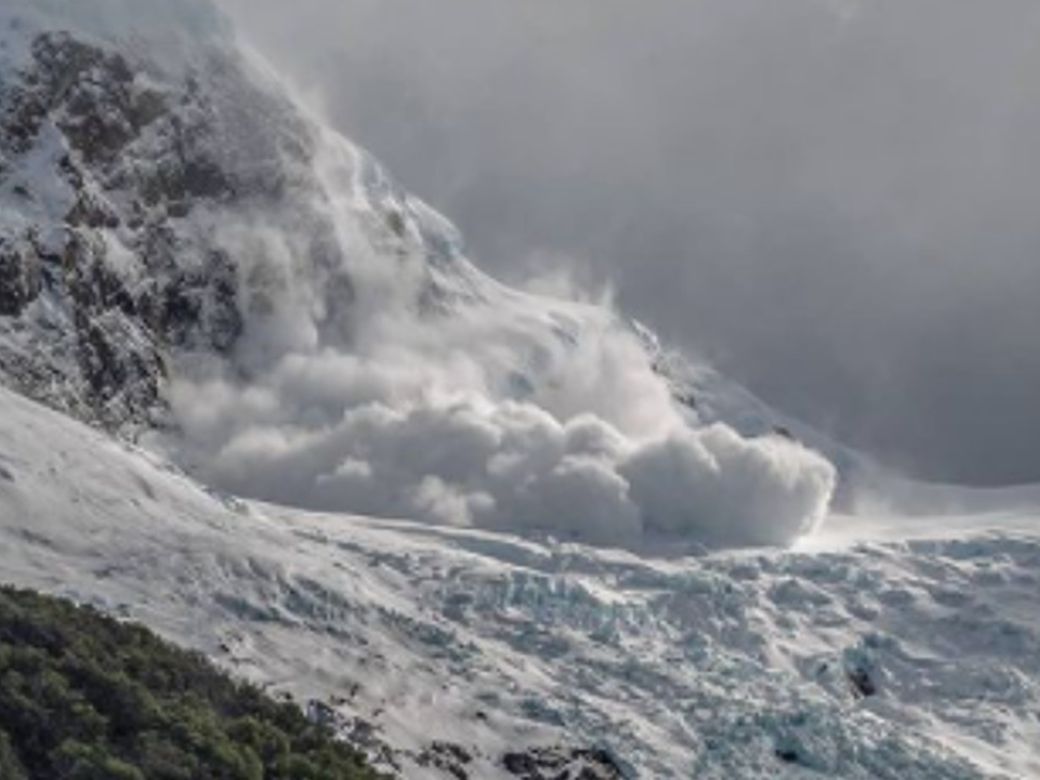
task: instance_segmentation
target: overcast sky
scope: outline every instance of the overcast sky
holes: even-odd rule
[[[585,284],[613,283],[620,307],[654,326],[668,338],[704,355],[775,405],[920,476],[981,483],[1040,480],[1040,5],[1033,0],[673,0],[437,0],[226,0],[251,38],[348,134],[386,162],[402,183],[460,224],[476,260],[502,279],[517,281],[567,262]]]

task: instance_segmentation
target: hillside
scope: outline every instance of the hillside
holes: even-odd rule
[[[345,744],[333,740],[329,728],[308,721],[295,705],[270,699],[254,687],[234,682],[199,655],[176,649],[142,627],[115,621],[93,610],[29,592],[0,587],[0,776],[8,780],[57,778],[139,780],[271,779],[376,780],[377,774],[366,769],[362,758]]]

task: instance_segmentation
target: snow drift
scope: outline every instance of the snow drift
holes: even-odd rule
[[[679,403],[638,333],[605,307],[529,295],[497,284],[467,261],[458,232],[445,219],[400,188],[373,159],[297,105],[288,90],[243,46],[207,0],[49,0],[40,4],[17,0],[0,13],[9,72],[29,74],[42,55],[26,41],[47,31],[70,29],[98,51],[120,53],[108,71],[133,74],[122,93],[110,98],[104,88],[111,75],[67,69],[67,61],[106,62],[49,40],[47,66],[59,63],[63,92],[45,96],[48,114],[28,151],[13,144],[11,174],[2,184],[4,240],[26,244],[43,258],[66,255],[73,235],[104,268],[106,284],[126,291],[110,308],[84,318],[59,282],[19,305],[20,326],[3,335],[12,353],[34,361],[40,344],[24,335],[78,322],[85,332],[78,346],[50,350],[53,372],[69,373],[66,355],[103,342],[94,366],[106,364],[128,344],[145,345],[127,359],[124,374],[144,373],[157,387],[138,393],[137,408],[156,400],[170,412],[166,431],[150,439],[215,487],[284,504],[415,518],[442,524],[528,531],[632,548],[659,536],[713,546],[787,544],[812,531],[826,514],[836,474],[825,458],[781,436],[744,437],[724,423],[701,421],[689,403]],[[125,378],[104,376],[89,375],[106,421],[128,404]],[[87,194],[100,203],[104,218],[70,226],[68,217]],[[103,149],[83,129],[83,114],[105,129]],[[158,294],[140,292],[157,278],[176,278]],[[143,121],[133,96],[146,88],[149,111]],[[127,128],[111,119],[126,101],[131,104]],[[157,297],[168,306],[156,317],[143,316]],[[44,396],[55,382],[38,382]]]

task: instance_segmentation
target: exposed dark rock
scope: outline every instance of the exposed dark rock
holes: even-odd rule
[[[119,226],[120,222],[119,218],[111,208],[101,200],[85,192],[80,192],[73,207],[66,216],[65,221],[70,227],[107,228],[115,228]]]
[[[48,240],[40,241],[34,227],[26,237],[0,233],[0,318],[36,318],[27,307],[47,289],[53,306],[46,316],[14,326],[22,332],[39,334],[24,351],[6,346],[0,351],[0,371],[21,391],[92,421],[115,427],[148,419],[160,404],[166,359],[163,353],[171,347],[211,349],[227,354],[243,332],[235,265],[225,252],[214,249],[199,260],[188,261],[171,221],[185,217],[202,201],[231,198],[237,190],[234,177],[222,169],[211,153],[213,107],[198,83],[189,77],[178,92],[169,84],[161,90],[140,84],[133,65],[121,54],[82,42],[65,33],[47,33],[34,39],[28,64],[0,87],[0,180],[40,143],[45,126],[56,129],[67,152],[56,159],[52,176],[71,190],[71,204],[60,225],[40,225]],[[121,255],[116,263],[105,236],[118,229]],[[17,183],[23,200],[34,201],[33,181]],[[149,154],[135,151],[147,132]]]
[[[847,675],[850,683],[855,693],[862,697],[869,697],[877,694],[877,687],[872,677],[867,669],[860,667],[854,667],[847,670]]]
[[[160,162],[153,174],[142,182],[141,191],[146,203],[153,206],[162,203],[172,203],[175,212],[182,216],[187,213],[187,201],[193,198],[203,198],[222,199],[234,195],[235,188],[232,180],[220,170],[216,164],[203,158],[193,159],[182,158],[177,160],[164,160]]]
[[[404,219],[400,212],[395,210],[387,212],[387,224],[397,237],[404,237],[406,228]]]
[[[454,743],[435,741],[416,758],[420,766],[436,768],[458,780],[469,780],[470,774],[465,767],[473,762],[473,756],[464,748]]]
[[[31,301],[39,294],[41,285],[38,263],[34,257],[30,256],[19,247],[10,245],[0,235],[0,316],[18,316]]]
[[[519,777],[528,777],[538,770],[538,763],[533,755],[529,753],[507,753],[503,758],[503,765],[507,771]]]
[[[133,297],[122,281],[105,262],[106,249],[71,231],[66,249],[65,263],[69,292],[77,306],[77,311],[85,316],[91,316],[116,308],[131,317],[137,314],[137,307]]]
[[[507,772],[523,780],[623,780],[624,775],[619,765],[607,751],[598,749],[570,749],[558,747],[554,748],[535,748],[522,751],[508,753],[502,757],[502,765]]]
[[[201,270],[180,272],[163,289],[159,324],[167,343],[183,347],[209,346],[221,353],[229,351],[240,336],[243,325],[237,302],[237,287],[234,267],[226,254],[215,250],[208,257],[207,265]],[[206,335],[208,344],[204,345],[195,342],[200,332]]]

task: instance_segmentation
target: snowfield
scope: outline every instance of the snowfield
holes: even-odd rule
[[[576,545],[529,541],[509,534],[292,510],[229,498],[207,490],[155,455],[122,443],[7,391],[0,390],[0,579],[85,601],[145,623],[177,642],[197,648],[236,672],[304,700],[321,700],[315,711],[339,720],[344,732],[405,778],[443,777],[424,754],[436,740],[462,746],[471,759],[463,768],[473,778],[509,777],[500,756],[525,747],[564,745],[606,748],[633,778],[1028,778],[1040,775],[1040,511],[910,520],[902,539],[899,522],[836,518],[801,551],[737,551],[671,559]]]

